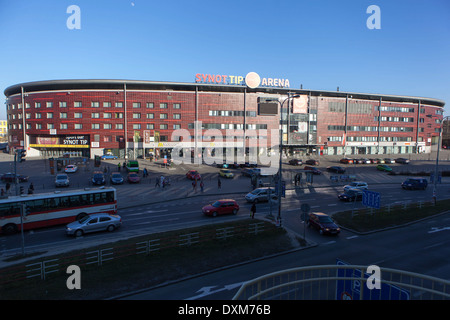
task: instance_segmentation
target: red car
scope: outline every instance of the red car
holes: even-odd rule
[[[239,206],[235,200],[229,199],[223,199],[217,201],[212,204],[203,207],[202,210],[203,214],[206,215],[216,217],[217,215],[228,214],[232,214],[236,215],[239,210]]]
[[[191,170],[186,173],[186,177],[191,180],[201,180],[201,175],[197,172],[199,171],[193,170]]]
[[[130,183],[138,183],[140,182],[140,178],[138,174],[135,172],[130,172],[127,177],[127,181]]]
[[[336,235],[340,233],[340,229],[338,225],[337,226],[331,218],[331,217],[326,214],[318,212],[313,212],[315,213],[310,213],[307,222],[307,226],[310,226],[314,228],[318,229],[320,234],[331,234]]]

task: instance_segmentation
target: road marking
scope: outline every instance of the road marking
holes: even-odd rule
[[[358,235],[354,235],[354,236],[347,237],[346,239],[350,240],[351,239],[358,238],[359,236]]]
[[[211,289],[218,287],[216,286],[211,286],[203,287],[196,292],[196,293],[200,293],[198,295],[185,299],[186,300],[194,300],[226,290],[232,290],[241,286],[244,282],[238,282],[240,283],[229,284],[231,285],[226,285],[222,288],[214,290]]]
[[[442,231],[446,230],[450,230],[450,227],[445,227],[441,228],[435,227],[430,228],[433,229],[427,232],[429,233],[433,233]]]
[[[328,245],[336,243],[336,241],[334,240],[332,241],[326,242],[321,245]]]

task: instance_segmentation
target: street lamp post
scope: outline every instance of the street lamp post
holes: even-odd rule
[[[279,224],[280,228],[281,226],[281,205],[282,185],[282,160],[283,138],[283,126],[282,122],[283,118],[282,113],[284,103],[289,100],[296,98],[301,96],[299,94],[290,96],[288,93],[288,97],[281,103],[280,112],[280,129],[279,156],[279,161],[278,182],[278,213],[277,220]],[[288,129],[288,134],[289,132],[289,127]]]
[[[437,185],[438,171],[439,159],[439,155],[442,137],[443,124],[446,119],[450,118],[450,116],[446,116],[445,118],[444,116],[440,123],[439,135],[437,149],[436,162],[435,167],[433,189],[433,196],[432,194],[434,204],[436,205],[437,193]]]

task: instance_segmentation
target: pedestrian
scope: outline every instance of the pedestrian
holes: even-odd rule
[[[10,186],[11,186],[9,182],[7,182],[5,187],[6,191],[6,193],[9,193]]]
[[[218,182],[218,189],[221,189],[221,180],[219,177]]]
[[[251,217],[253,220],[256,212],[256,207],[255,203],[253,203],[251,209],[252,214],[251,212]]]
[[[121,164],[119,161],[118,166],[118,170],[120,173],[121,169]]]
[[[4,196],[5,194],[5,192],[3,188],[1,188],[1,196]]]
[[[157,176],[156,179],[155,188],[158,187],[160,187],[160,180]]]
[[[146,168],[144,168],[143,172],[143,176],[144,178],[148,176],[148,173]]]
[[[30,189],[33,193],[34,191],[34,186],[32,182],[31,182],[29,187],[29,191]]]
[[[200,183],[201,190],[202,194],[204,191],[204,184],[202,179]]]
[[[196,192],[197,181],[195,180],[194,179],[192,183],[193,189],[193,191]]]

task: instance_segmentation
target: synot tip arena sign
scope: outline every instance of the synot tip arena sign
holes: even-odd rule
[[[195,76],[195,83],[210,83],[214,84],[237,85],[246,85],[250,88],[256,88],[260,86],[265,87],[272,87],[289,88],[290,84],[288,79],[272,78],[262,78],[255,72],[249,72],[245,77],[241,76],[232,75],[212,74],[207,74],[197,73]]]

